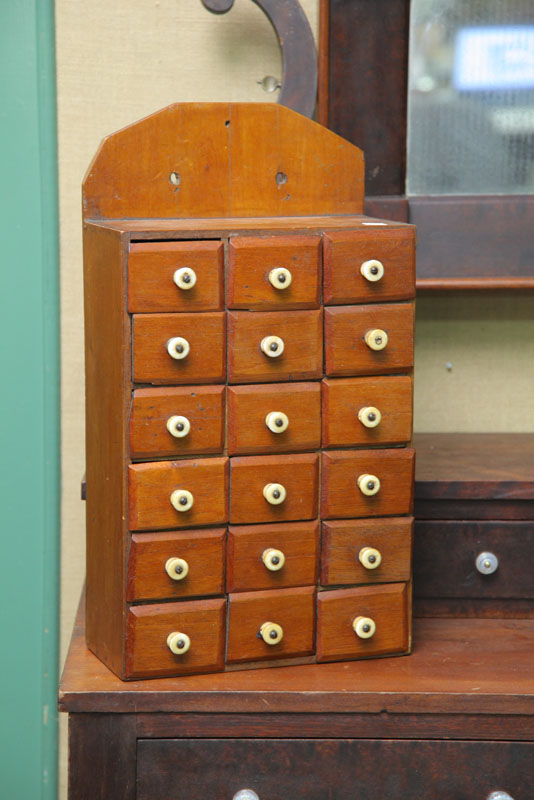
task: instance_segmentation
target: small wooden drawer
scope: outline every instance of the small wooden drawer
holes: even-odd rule
[[[313,585],[317,582],[318,549],[319,545],[319,525],[317,521],[305,522],[285,523],[230,527],[228,537],[228,550],[227,591],[231,592]]]
[[[129,465],[129,510],[130,530],[145,530],[179,528],[222,524],[228,521],[228,458],[221,457],[202,460],[188,460],[173,462],[141,463]],[[173,502],[180,507],[180,511],[176,509]]]
[[[322,524],[322,541],[320,583],[324,585],[368,584],[408,581],[410,576],[413,518],[409,517],[390,518],[355,520],[333,520]]]
[[[216,599],[133,606],[129,608],[126,624],[127,647],[126,652],[126,678],[180,675],[195,673],[221,671],[224,666],[226,599]],[[174,633],[185,634],[190,645],[183,654],[174,653],[169,646],[168,639]]]
[[[231,239],[229,247],[228,308],[253,310],[260,309],[292,309],[315,308],[319,306],[321,289],[320,280],[321,250],[321,239],[317,236],[288,236],[243,237]]]
[[[224,382],[226,375],[226,320],[224,311],[199,314],[137,314],[133,316],[133,380],[140,383],[167,384],[210,383]],[[176,355],[171,356],[169,349]]]
[[[264,385],[234,386],[228,388],[228,454],[249,454],[265,452],[293,452],[301,450],[314,450],[320,448],[321,428],[321,404],[319,383],[299,383]]]
[[[134,391],[129,425],[130,451],[132,459],[187,455],[222,452],[224,446],[225,386],[189,386],[185,388],[145,388]]]
[[[348,304],[410,299],[415,296],[415,229],[410,227],[396,227],[384,225],[366,227],[359,230],[324,233],[324,304]]]
[[[325,308],[325,371],[328,376],[343,376],[365,374],[384,374],[402,371],[410,368],[413,364],[413,347],[414,307],[412,303],[401,303],[370,306],[345,306]],[[384,349],[374,349],[370,344]]]
[[[318,504],[318,454],[302,454],[300,455],[235,457],[231,459],[231,483],[230,520],[233,524],[313,519],[317,516]]]
[[[149,533],[132,535],[128,565],[127,592],[127,601],[131,601],[216,595],[224,593],[226,528],[211,530],[197,530],[186,533]]]
[[[323,361],[323,340],[322,309],[306,311],[293,311],[285,314],[278,312],[261,312],[233,311],[228,313],[228,379],[230,383],[246,383],[316,379],[322,377]],[[269,355],[262,350],[262,342],[265,350],[276,355]]]
[[[408,612],[409,592],[408,584],[403,583],[394,583],[378,586],[353,588],[319,592],[318,597],[317,622],[317,661],[319,662],[406,653],[410,647],[410,637]]]
[[[367,517],[408,514],[412,513],[413,500],[414,459],[415,450],[399,448],[388,450],[333,451],[322,453],[322,487],[321,516],[326,519],[356,517]]]
[[[310,655],[314,652],[315,624],[315,587],[306,587],[280,590],[232,594],[229,597],[229,613],[227,659],[228,663],[252,662]],[[275,628],[267,627],[266,623],[271,623]]]
[[[413,394],[412,378],[408,376],[387,377],[375,378],[324,379],[322,383],[322,446],[327,447],[387,445],[406,443],[412,439]]]
[[[128,259],[128,309],[131,313],[138,312],[172,312],[213,311],[222,310],[224,306],[223,263],[223,244],[219,241],[188,241],[172,242],[141,242],[131,244]]]

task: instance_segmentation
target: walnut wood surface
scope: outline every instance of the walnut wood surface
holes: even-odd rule
[[[136,800],[136,719],[134,714],[87,714],[69,716],[68,733],[68,800],[108,800],[112,797],[116,800]]]

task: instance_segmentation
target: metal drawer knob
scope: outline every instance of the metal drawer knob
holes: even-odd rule
[[[171,632],[167,638],[167,644],[172,653],[179,655],[183,655],[190,649],[191,641],[187,634],[180,632]]]
[[[485,800],[514,800],[508,792],[498,790],[490,793]]]
[[[190,290],[195,286],[197,279],[196,273],[190,267],[184,267],[174,271],[173,279],[178,288],[185,290]]]
[[[169,433],[176,438],[183,438],[189,434],[191,426],[189,421],[186,417],[178,415],[172,415],[167,421],[166,426]]]
[[[387,346],[388,340],[387,333],[381,329],[373,329],[365,332],[364,340],[368,347],[374,351],[381,351]]]
[[[358,412],[358,418],[362,425],[368,428],[372,428],[376,427],[380,424],[381,420],[381,412],[375,407],[362,407]]]
[[[278,571],[283,568],[285,561],[285,556],[282,551],[272,548],[267,548],[262,555],[262,560],[266,568],[271,571]]]
[[[170,557],[165,564],[165,569],[170,578],[177,581],[183,580],[188,575],[189,569],[188,563],[184,559],[177,557]]]
[[[379,492],[380,488],[380,482],[379,478],[373,475],[369,474],[363,474],[358,477],[357,482],[359,488],[362,493],[366,496],[371,496],[375,495]]]
[[[265,423],[269,430],[274,433],[277,434],[285,432],[288,428],[289,422],[287,415],[282,412],[274,411],[268,413],[265,419]]]
[[[372,618],[360,616],[354,619],[352,623],[353,630],[359,638],[366,639],[371,638],[374,634],[376,630],[376,624]]]
[[[490,552],[481,552],[476,558],[476,562],[475,562],[477,570],[482,574],[487,575],[494,573],[498,568],[499,562],[497,556]]]
[[[284,351],[284,341],[278,336],[271,335],[263,338],[260,343],[260,348],[264,354],[271,358],[279,357]]]
[[[259,637],[263,639],[267,644],[272,645],[278,644],[283,638],[283,630],[281,626],[275,623],[269,621],[262,624],[259,631]]]
[[[365,568],[370,570],[375,569],[380,566],[382,559],[380,551],[374,548],[368,546],[361,549],[358,556],[359,560],[364,567]]]
[[[284,502],[286,498],[286,490],[284,486],[278,483],[269,483],[263,487],[263,496],[271,505],[278,505]]]
[[[271,270],[268,277],[269,281],[274,288],[280,290],[288,288],[292,281],[292,274],[287,268],[279,267]]]
[[[167,341],[166,347],[168,353],[173,359],[180,360],[186,358],[190,350],[189,342],[184,337],[173,337]]]
[[[375,282],[380,281],[384,274],[384,267],[381,261],[374,259],[372,259],[361,263],[360,271],[363,277],[370,282]]]
[[[232,800],[259,800],[259,796],[253,790],[247,789],[241,789],[233,796]]]
[[[170,501],[176,511],[183,512],[187,511],[192,508],[194,501],[192,493],[187,490],[179,489],[172,491]]]

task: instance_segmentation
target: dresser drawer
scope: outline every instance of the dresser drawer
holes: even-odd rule
[[[129,510],[130,530],[146,530],[222,524],[228,521],[228,459],[222,457],[200,460],[187,460],[175,462],[142,463],[129,466]]]
[[[228,663],[250,662],[310,655],[314,652],[315,614],[315,587],[306,587],[271,591],[230,594],[229,599],[229,613],[227,659]]]
[[[321,292],[321,239],[317,236],[287,236],[244,237],[231,239],[229,246],[228,298],[228,307],[252,310],[259,309],[298,309],[319,307]]]
[[[127,590],[127,601],[191,597],[205,595],[216,595],[224,592],[225,572],[226,528],[211,530],[196,530],[189,533],[149,533],[132,535],[128,565]]]
[[[232,524],[314,519],[317,515],[318,505],[318,454],[303,454],[300,455],[235,457],[231,459],[231,483],[230,520]]]
[[[405,443],[411,441],[413,406],[412,397],[413,389],[411,376],[381,377],[375,378],[324,379],[322,383],[322,447],[385,445]]]
[[[321,517],[326,518],[369,517],[408,514],[412,512],[413,498],[414,460],[415,450],[399,448],[388,450],[333,451],[322,453],[322,486]]]
[[[134,391],[129,427],[130,454],[134,459],[222,452],[224,446],[225,396],[225,386],[189,386],[185,388],[145,388]]]
[[[342,304],[377,302],[408,299],[414,297],[415,275],[415,229],[383,226],[371,226],[352,231],[329,232],[324,235],[324,304]]]
[[[316,379],[322,377],[323,361],[323,352],[322,309],[309,311],[275,312],[244,312],[234,311],[228,313],[228,379],[230,383],[245,383]],[[266,351],[262,350],[262,343]]]
[[[224,382],[226,374],[225,332],[226,328],[225,312],[200,314],[137,314],[133,316],[133,380],[137,382],[157,384],[167,383],[176,384]]]
[[[128,311],[133,312],[161,312],[216,311],[224,308],[224,289],[223,280],[224,270],[222,241],[181,241],[179,242],[144,242],[131,244],[128,259]]]
[[[363,374],[384,374],[402,371],[410,368],[413,364],[414,307],[412,303],[384,304],[372,306],[345,306],[325,308],[325,371],[328,376],[343,376]]]
[[[302,450],[312,450],[320,448],[321,428],[321,395],[320,383],[302,383],[263,385],[233,386],[228,388],[228,454],[245,454],[275,452],[292,452]]]
[[[224,665],[226,599],[221,599],[204,600],[134,606],[129,608],[126,624],[127,647],[126,652],[126,674],[127,678],[189,674],[197,672],[221,671]],[[182,634],[182,638],[170,639],[173,634]],[[178,653],[170,649],[173,644]]]
[[[354,588],[319,592],[317,614],[317,662],[406,653],[409,649],[410,641],[408,610],[409,594],[408,585],[404,583],[393,583],[372,587],[363,586]]]
[[[317,582],[318,553],[319,545],[319,523],[315,521],[307,522],[285,523],[230,527],[228,535],[227,591],[231,592],[313,585]]]

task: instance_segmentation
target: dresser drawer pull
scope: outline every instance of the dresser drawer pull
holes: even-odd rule
[[[279,357],[284,351],[284,341],[278,336],[271,335],[263,338],[260,343],[260,348],[264,354],[271,358]]]
[[[172,653],[179,655],[183,655],[190,649],[191,641],[187,634],[180,632],[171,632],[167,638],[167,644]]]
[[[286,490],[284,486],[278,483],[268,483],[263,488],[263,496],[271,505],[278,505],[284,502],[286,498]]]
[[[177,489],[172,492],[170,498],[170,502],[177,511],[182,512],[188,511],[192,508],[194,501],[192,493],[187,490]]]
[[[510,794],[504,791],[497,790],[492,792],[487,796],[486,800],[513,800]]]
[[[285,561],[285,556],[282,551],[272,548],[267,548],[262,555],[262,560],[266,568],[271,571],[277,571],[283,568]]]
[[[358,557],[363,567],[369,570],[375,569],[380,566],[382,559],[381,553],[377,549],[370,547],[365,547],[360,550]]]
[[[273,287],[279,290],[285,289],[289,287],[292,281],[292,274],[288,269],[281,267],[270,270],[268,278]]]
[[[183,267],[174,272],[173,280],[178,287],[183,290],[190,290],[195,286],[197,279],[196,273],[190,267]]]
[[[365,333],[364,340],[369,348],[375,351],[381,351],[387,346],[388,340],[387,333],[381,329],[371,329]]]
[[[358,418],[362,425],[368,428],[372,428],[376,427],[380,424],[381,420],[381,412],[375,407],[362,407],[358,412]]]
[[[353,629],[358,637],[364,639],[372,638],[376,630],[376,624],[373,619],[367,617],[359,616],[353,620],[352,625]]]
[[[184,559],[177,557],[170,557],[165,564],[165,569],[170,578],[177,581],[182,580],[187,577],[189,570],[189,565]]]
[[[270,431],[276,434],[283,433],[288,428],[289,422],[287,415],[282,412],[274,411],[268,413],[265,419],[265,423]]]
[[[248,789],[241,789],[233,796],[232,800],[259,800],[259,796],[252,790]]]
[[[169,433],[176,438],[183,438],[189,434],[191,426],[189,421],[185,416],[173,415],[167,421],[166,426]]]
[[[381,261],[374,259],[365,261],[361,264],[360,271],[363,277],[370,282],[377,282],[384,276],[384,267]]]
[[[497,556],[490,552],[481,552],[476,558],[476,567],[479,572],[484,575],[488,575],[494,573],[498,569],[499,563]]]
[[[168,353],[173,359],[180,360],[186,358],[190,350],[189,342],[184,337],[173,337],[167,341],[166,347]]]
[[[283,630],[281,626],[275,623],[269,621],[263,623],[260,628],[258,635],[261,638],[269,645],[275,645],[282,641],[283,637]]]
[[[369,474],[363,474],[358,477],[357,482],[359,488],[362,493],[366,496],[371,496],[375,495],[379,492],[380,488],[380,482],[379,478],[373,475]]]

